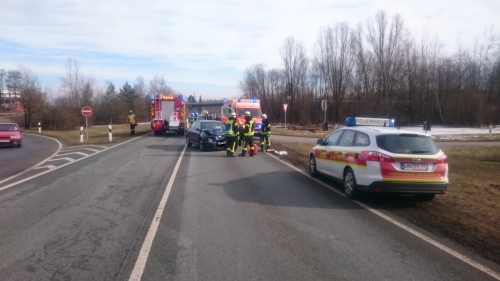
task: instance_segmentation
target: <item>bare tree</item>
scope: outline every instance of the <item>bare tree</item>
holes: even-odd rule
[[[347,91],[352,85],[354,61],[354,53],[353,42],[350,29],[346,23],[342,23],[332,28],[326,28],[320,35],[317,41],[314,61],[321,73],[321,77],[327,93],[330,94],[333,100],[333,110],[334,122],[340,121],[343,114],[343,104]]]
[[[24,114],[25,126],[28,130],[30,128],[33,115],[42,111],[47,95],[41,89],[37,76],[27,69],[24,69],[22,73],[22,77],[20,85],[20,99],[24,109]]]
[[[284,74],[287,87],[286,92],[286,96],[280,97],[285,101],[289,102],[290,116],[296,120],[300,120],[300,116],[302,113],[298,105],[300,101],[297,96],[301,94],[300,87],[304,85],[305,78],[309,64],[309,60],[306,54],[306,50],[302,43],[289,36],[285,41],[284,46],[280,49],[280,53],[285,66]]]
[[[70,104],[74,111],[77,112],[79,111],[82,105],[82,96],[83,80],[83,76],[80,71],[80,65],[76,58],[67,58],[65,65],[66,73],[61,77],[62,87],[63,91],[69,96],[70,100]]]
[[[8,95],[10,103],[10,107],[14,107],[11,105],[13,104],[15,99],[19,96],[20,92],[20,87],[22,78],[22,74],[20,71],[16,70],[9,70],[7,73],[6,84],[9,95]],[[12,98],[12,95],[14,95],[14,98]]]
[[[395,87],[398,81],[402,66],[403,68],[402,60],[405,42],[408,34],[403,25],[403,21],[399,15],[394,16],[390,24],[384,11],[382,11],[376,14],[374,22],[367,25],[368,33],[367,39],[371,47],[377,61],[376,74],[376,88],[382,99],[389,103],[388,107],[395,102]],[[388,114],[390,114],[390,108]]]
[[[163,76],[154,75],[156,76],[150,81],[150,85],[149,89],[152,94],[175,94],[175,91],[167,85],[166,81]]]
[[[6,74],[5,70],[4,69],[0,69],[0,97],[1,95],[4,110],[6,109],[5,96],[4,85],[4,81]]]

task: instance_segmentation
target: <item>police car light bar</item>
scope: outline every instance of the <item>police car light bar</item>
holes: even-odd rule
[[[394,127],[395,125],[395,120],[393,119],[373,118],[353,117],[347,117],[345,121],[346,126],[350,127],[351,126],[375,126],[390,127]]]

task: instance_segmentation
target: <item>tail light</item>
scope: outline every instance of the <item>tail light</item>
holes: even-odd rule
[[[448,164],[448,160],[446,155],[443,155],[436,160],[436,164]]]
[[[391,157],[385,154],[379,152],[371,151],[362,151],[362,153],[361,153],[366,159],[366,161],[372,161],[379,162],[392,163],[396,161]]]

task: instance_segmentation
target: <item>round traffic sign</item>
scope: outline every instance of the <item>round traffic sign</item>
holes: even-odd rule
[[[86,117],[91,116],[92,112],[92,110],[89,106],[85,106],[83,107],[82,107],[81,111],[82,115]]]

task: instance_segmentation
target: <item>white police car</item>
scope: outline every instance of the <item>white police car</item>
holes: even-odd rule
[[[416,131],[399,129],[394,127],[394,120],[374,118],[347,117],[345,127],[335,131],[324,139],[319,139],[310,154],[309,165],[309,172],[313,177],[320,173],[331,177],[342,182],[345,194],[349,198],[355,198],[360,191],[373,192],[391,192],[415,194],[419,198],[423,200],[432,200],[436,194],[445,194],[449,185],[447,156],[440,149],[429,135]]]

